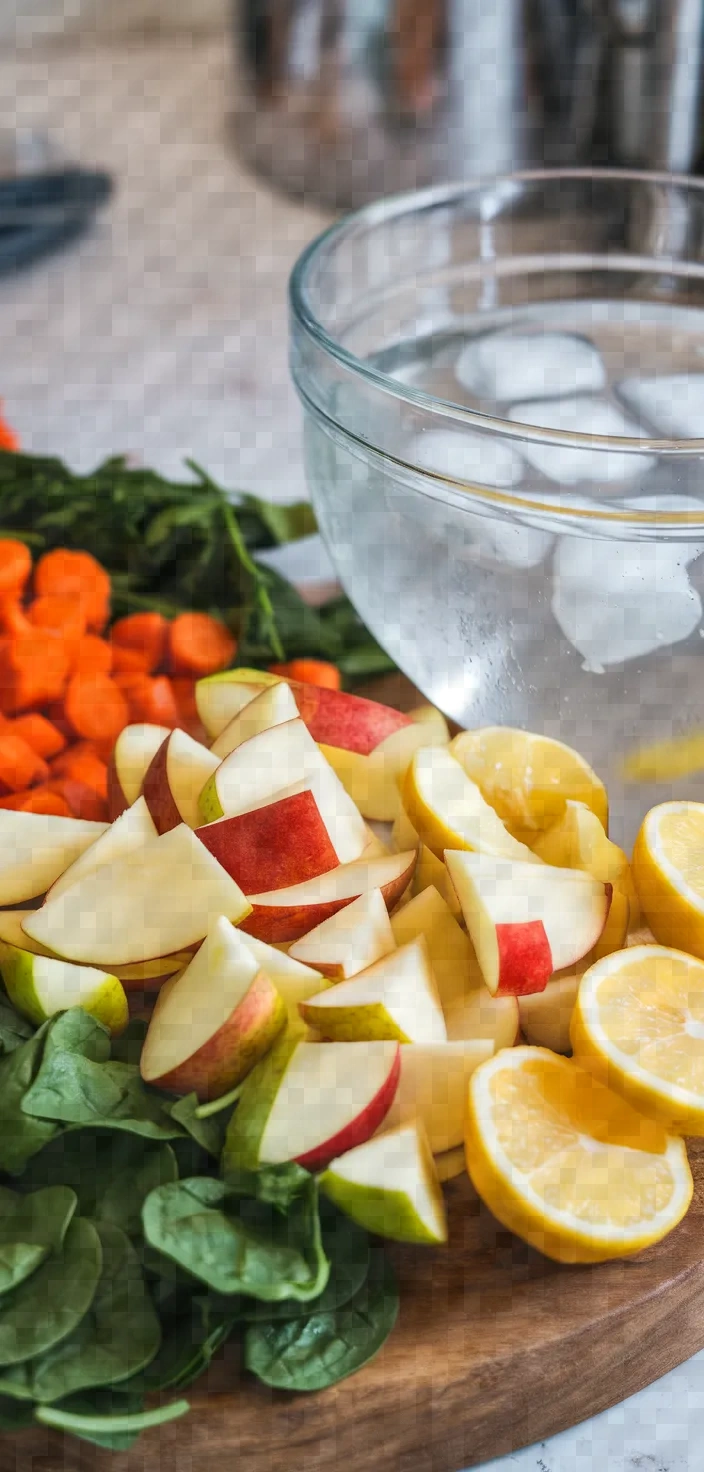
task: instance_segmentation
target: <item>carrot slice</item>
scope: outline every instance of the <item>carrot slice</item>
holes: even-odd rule
[[[111,589],[110,578],[98,561],[88,553],[59,548],[43,555],[37,564],[35,571],[35,591],[37,595],[56,594],[74,598],[84,605],[88,628],[98,632],[104,627],[109,611]]]
[[[331,662],[310,658],[298,658],[285,663],[273,664],[268,667],[270,672],[279,675],[284,678],[315,685],[324,688],[336,690],[341,690],[341,674],[338,668]]]
[[[107,800],[107,782],[108,770],[107,765],[90,742],[84,741],[78,743],[56,758],[51,767],[52,778],[71,778],[91,788],[103,798]]]
[[[112,668],[113,652],[111,645],[104,639],[95,634],[84,634],[78,642],[74,653],[71,670],[71,674],[109,674]]]
[[[118,686],[108,674],[78,674],[71,677],[66,691],[65,704],[66,716],[76,734],[89,740],[106,741],[116,738],[129,721],[129,712],[127,700]]]
[[[20,446],[19,438],[16,433],[5,420],[4,415],[0,415],[0,449],[15,452],[19,450]]]
[[[54,724],[39,713],[28,713],[13,721],[12,728],[42,759],[49,760],[56,756],[65,748],[66,742],[65,737]]]
[[[40,782],[45,782],[49,775],[47,765],[37,753],[13,729],[11,723],[4,723],[0,732],[0,786],[12,792],[17,792]]]
[[[11,638],[20,637],[32,632],[33,626],[27,616],[26,612],[20,603],[14,599],[0,597],[0,626],[3,634]]]
[[[48,630],[34,630],[9,641],[0,648],[0,708],[6,713],[21,712],[46,705],[62,697],[69,667],[70,657],[65,642],[57,635]]]
[[[25,543],[12,539],[0,539],[0,597],[17,599],[21,598],[31,572],[32,564],[31,554]]]
[[[70,596],[59,594],[44,594],[34,599],[27,611],[28,621],[35,627],[48,629],[62,636],[71,648],[75,648],[82,637],[86,632],[87,618],[85,606],[80,600]]]
[[[113,669],[115,673],[139,673],[149,675],[153,667],[149,651],[113,644],[112,649],[112,655]]]
[[[45,815],[64,817],[69,817],[73,816],[68,803],[59,793],[55,792],[48,786],[39,786],[29,790],[0,799],[0,808],[21,811],[39,813]]]
[[[236,651],[236,642],[223,622],[203,613],[193,612],[178,615],[169,626],[169,649],[171,666],[174,673],[189,674],[199,677],[218,672],[229,665]]]
[[[140,651],[146,661],[142,667],[148,673],[154,672],[165,660],[169,631],[167,620],[157,612],[145,612],[127,616],[117,621],[110,630],[110,636],[114,645],[124,650]]]
[[[195,683],[192,678],[184,677],[172,677],[171,685],[181,720],[190,723],[198,720],[198,713],[195,696]]]
[[[165,676],[150,677],[145,675],[129,674],[116,676],[115,681],[124,693],[129,709],[130,721],[161,725],[173,728],[180,724],[179,712],[170,680]]]
[[[70,778],[62,778],[50,781],[49,790],[65,801],[72,816],[93,821],[107,821],[108,815],[107,802],[92,788],[80,781]]]

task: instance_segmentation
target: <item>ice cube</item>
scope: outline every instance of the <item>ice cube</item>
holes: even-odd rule
[[[641,496],[624,499],[623,506],[628,509],[645,511],[650,515],[673,512],[687,512],[696,517],[704,526],[704,503],[693,496],[670,493],[657,493],[651,496]],[[685,566],[694,561],[704,552],[704,542],[684,540],[675,542],[669,540],[661,543],[663,550],[667,547],[673,556],[673,560]],[[683,537],[692,535],[692,529],[684,525],[682,531]]]
[[[554,556],[552,612],[565,637],[585,659],[584,669],[597,673],[609,667],[676,644],[692,634],[702,618],[702,604],[698,592],[691,586],[680,548],[663,543],[610,541],[569,536],[561,539]]]
[[[644,473],[655,463],[652,455],[622,452],[617,449],[591,450],[523,440],[520,446],[522,454],[538,469],[555,482],[571,484],[584,480],[604,483],[627,480]],[[509,411],[509,418],[515,422],[587,435],[641,438],[644,432],[637,423],[623,414],[611,403],[586,396],[576,396],[570,399],[536,400],[514,404]]]
[[[522,479],[523,467],[520,455],[508,445],[489,436],[471,432],[457,432],[449,430],[431,430],[415,436],[410,446],[409,460],[413,463],[446,476],[495,488],[510,488]]]
[[[467,344],[458,357],[455,370],[458,381],[475,395],[507,403],[538,396],[552,397],[601,390],[606,384],[606,374],[599,352],[586,337],[566,333],[504,330],[486,333]]]
[[[619,395],[631,409],[651,424],[655,433],[664,437],[686,438],[704,438],[704,374],[679,374],[665,377],[633,378],[626,380],[618,386]]]

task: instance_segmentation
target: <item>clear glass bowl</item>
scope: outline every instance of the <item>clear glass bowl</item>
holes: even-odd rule
[[[610,786],[614,835],[629,841],[646,806],[675,794],[704,797],[704,762],[681,748],[653,757],[655,781],[629,780],[624,764],[636,750],[701,730],[704,754],[704,448],[704,386],[704,180],[603,170],[526,173],[489,182],[439,188],[375,204],[344,219],[311,244],[297,264],[291,280],[292,373],[305,410],[306,471],[320,525],[344,587],[379,640],[427,697],[463,725],[508,724],[546,732],[575,746],[590,759]]]

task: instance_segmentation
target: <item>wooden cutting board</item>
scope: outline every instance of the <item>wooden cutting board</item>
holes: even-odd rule
[[[455,1472],[547,1437],[614,1404],[661,1376],[704,1345],[704,1140],[689,1148],[696,1192],[687,1218],[665,1241],[630,1260],[593,1267],[560,1267],[528,1248],[499,1225],[478,1200],[465,1177],[447,1187],[451,1236],[446,1249],[397,1248],[394,1253],[400,1277],[401,1305],[398,1326],[377,1359],[351,1379],[327,1391],[309,1396],[272,1392],[240,1373],[236,1349],[232,1346],[190,1393],[191,1416],[145,1435],[129,1453],[112,1455],[39,1428],[14,1436],[0,1435],[0,1472],[240,1472],[371,1472]],[[375,687],[379,697],[408,708],[414,697],[408,686],[394,680]]]

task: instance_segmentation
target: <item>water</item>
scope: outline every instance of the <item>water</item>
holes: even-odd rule
[[[503,723],[544,731],[579,748],[593,763],[610,786],[614,837],[630,843],[646,807],[674,795],[704,796],[704,774],[634,789],[622,780],[622,759],[635,748],[704,724],[704,542],[604,541],[585,525],[566,537],[560,519],[520,507],[520,497],[574,507],[699,507],[704,521],[704,460],[667,461],[652,451],[628,455],[493,439],[453,427],[418,436],[408,444],[406,461],[507,491],[519,504],[488,511],[460,496],[436,498],[423,494],[392,464],[385,468],[307,424],[309,475],[321,523],[349,592],[377,636],[426,695],[464,725]],[[676,433],[704,437],[704,308],[655,301],[578,299],[486,312],[451,329],[396,343],[373,360],[386,373],[439,399],[524,423],[650,438]]]

